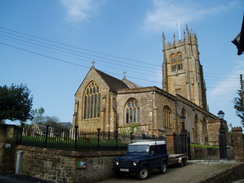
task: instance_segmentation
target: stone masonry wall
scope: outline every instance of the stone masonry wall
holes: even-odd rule
[[[78,183],[87,182],[85,183],[93,182],[111,177],[113,175],[112,166],[113,159],[120,156],[124,154],[124,152],[102,152],[98,151],[90,152],[82,152],[70,151],[58,150],[42,148],[23,146],[22,145],[17,147],[17,151],[23,151],[22,162],[22,174],[26,174],[35,177],[60,183],[66,182],[67,183]],[[77,164],[77,160],[81,160],[86,162],[86,168],[76,168]]]
[[[19,127],[18,127],[14,125],[9,125],[1,124],[0,127],[0,173],[5,173],[5,174],[13,172],[15,168],[14,166],[15,148],[19,134],[18,132],[20,131]]]
[[[234,127],[236,128],[232,128],[234,143],[234,152],[235,160],[238,162],[244,162],[244,138],[242,132],[242,128],[240,127]]]
[[[218,160],[219,158],[219,149],[213,148],[207,148],[195,147],[191,147],[191,159],[198,160]]]

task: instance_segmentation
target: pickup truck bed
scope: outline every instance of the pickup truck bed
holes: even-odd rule
[[[170,165],[177,164],[181,166],[185,166],[187,162],[187,156],[183,154],[169,154],[168,159],[168,165]]]

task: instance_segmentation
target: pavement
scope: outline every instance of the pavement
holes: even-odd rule
[[[190,160],[188,165],[184,167],[172,166],[168,167],[166,174],[159,174],[156,170],[152,172],[151,176],[147,179],[143,181],[138,180],[135,176],[127,176],[120,178],[113,177],[96,183],[115,183],[113,182],[120,183],[136,182],[151,183],[195,183],[199,181],[199,180],[203,180],[212,175],[216,173],[229,168],[236,165],[236,162],[232,161],[225,161],[219,160],[221,161],[209,160],[210,161],[202,160]],[[53,182],[40,179],[24,175],[18,175],[15,174],[7,176],[0,175],[0,183],[53,183]],[[231,183],[244,183],[244,179],[236,181]]]
[[[167,172],[164,174],[160,174],[156,169],[147,180],[143,180],[143,182],[144,183],[195,183],[200,182],[210,176],[215,174],[216,173],[229,168],[235,165],[236,165],[236,163],[228,162],[225,163],[220,161],[195,161],[197,162],[192,162],[188,164],[188,165],[184,167],[180,167],[174,166],[168,167]],[[142,182],[142,181],[138,180],[135,176],[131,175],[132,176],[127,176],[120,178],[113,177],[96,183],[126,183],[131,182],[129,183],[138,182]],[[243,179],[232,183],[244,183],[244,179]]]
[[[230,160],[225,159],[221,160],[188,160],[187,162],[190,164],[234,164],[238,163],[234,160]]]
[[[0,183],[52,183],[54,182],[47,181],[33,177],[28,176],[24,175],[18,175],[14,174],[12,175],[6,176],[0,175]]]

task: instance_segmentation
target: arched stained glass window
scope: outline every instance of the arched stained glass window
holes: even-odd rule
[[[194,132],[193,134],[194,136],[193,135],[195,143],[199,143],[197,142],[198,138],[198,117],[196,113],[195,118],[194,125],[194,129],[193,133]]]
[[[84,109],[83,113],[84,115],[84,119],[87,119],[96,118],[100,116],[100,99],[101,95],[98,87],[95,82],[91,82],[87,87],[85,90],[84,95]]]
[[[163,123],[165,127],[171,127],[171,109],[167,106],[166,105],[163,109],[163,114],[164,118],[162,119],[164,119]]]
[[[131,123],[140,122],[140,108],[138,103],[136,99],[132,98],[128,100],[125,106],[126,124],[127,123]]]
[[[185,108],[182,108],[181,113],[182,116],[187,117],[186,111]],[[186,122],[184,123],[184,128],[185,128],[185,130],[188,130],[188,124],[187,124],[187,119]],[[182,127],[181,128],[182,128]],[[181,129],[182,130],[182,129]]]
[[[207,129],[207,122],[205,117],[204,116],[202,123],[202,135],[204,139],[204,143],[207,143],[208,141],[208,136],[207,132],[208,134]]]

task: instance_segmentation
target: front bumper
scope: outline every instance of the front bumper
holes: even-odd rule
[[[124,173],[137,173],[139,171],[139,167],[136,166],[132,167],[126,167],[114,166],[113,169],[114,171]]]

